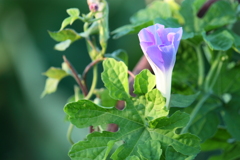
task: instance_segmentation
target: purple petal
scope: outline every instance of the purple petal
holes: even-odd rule
[[[141,43],[142,42],[150,42],[155,43],[155,39],[154,38],[153,33],[147,31],[149,30],[145,29],[147,28],[143,29],[139,32],[138,36]]]
[[[181,27],[179,28],[169,28],[161,29],[157,30],[157,32],[162,41],[162,44],[167,45],[175,44],[174,45],[176,51],[177,51],[179,44],[180,41],[182,36],[182,29]]]
[[[155,44],[152,42],[140,42],[141,49],[143,50],[144,54],[146,54],[147,48]]]
[[[156,24],[155,25],[147,27],[146,30],[154,36],[155,45],[156,44],[162,44],[162,40],[160,38],[156,33],[157,33],[157,30],[160,30],[164,29],[164,25]]]
[[[155,46],[151,46],[147,48],[146,53],[147,55],[154,64],[156,66],[162,70],[164,72],[165,72],[164,61],[163,56],[162,58],[162,53],[159,49],[158,46],[154,45]]]
[[[176,57],[176,51],[173,45],[163,46],[159,45],[158,47],[161,53],[162,58],[164,62],[164,66],[165,70],[168,70],[173,68],[175,63]]]

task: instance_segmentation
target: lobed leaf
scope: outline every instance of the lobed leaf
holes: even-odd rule
[[[239,102],[239,94],[233,94],[232,97],[231,101],[224,107],[222,115],[224,122],[228,131],[233,137],[234,138],[239,141],[240,139],[240,118],[239,113],[240,109]]]
[[[218,129],[215,135],[211,138],[207,140],[203,143],[202,142],[201,147],[202,151],[210,151],[219,150],[219,149],[223,150],[229,146],[230,145],[231,145],[228,141],[231,137],[231,136],[227,131],[227,130],[222,128],[218,128]]]
[[[196,99],[199,95],[199,91],[198,93],[192,95],[188,95],[172,94],[171,96],[170,105],[171,107],[175,107],[184,108],[190,106]]]
[[[154,20],[154,19],[159,17],[163,18],[167,18],[172,16],[172,13],[169,4],[165,2],[161,1],[154,1],[150,4],[144,9],[139,10],[139,11],[132,16],[131,15],[130,21],[132,24],[136,24],[141,22],[145,22],[150,20]]]
[[[159,160],[162,154],[162,151],[160,141],[152,140],[151,141],[141,142],[143,144],[139,144],[138,148],[138,152],[141,158],[141,159],[146,160],[148,160],[153,159],[153,160],[157,159]]]
[[[123,61],[127,66],[128,64],[128,55],[126,51],[122,49],[119,49],[110,54],[105,54],[105,57],[113,58],[117,60],[118,61]]]
[[[147,92],[151,91],[156,84],[156,79],[155,77],[149,70],[145,69],[146,70],[142,70],[135,78],[134,83],[134,93],[139,95],[149,93]]]
[[[219,123],[220,123],[219,116],[215,110],[219,105],[219,104],[215,102],[212,104],[206,104],[201,108],[196,116],[193,121],[190,127],[189,128],[189,132],[198,136],[201,140],[201,142],[203,142],[210,138],[214,136],[217,131]]]
[[[155,125],[150,125],[153,127],[149,128],[146,126],[146,122],[143,116],[145,107],[146,100],[143,95],[140,99],[135,99],[133,98],[127,102],[127,105],[125,109],[121,111],[114,108],[110,109],[103,108],[97,105],[90,101],[85,100],[81,100],[77,102],[70,103],[65,106],[64,111],[69,115],[69,119],[72,123],[78,127],[85,127],[91,125],[96,125],[108,123],[113,123],[117,124],[121,129],[117,132],[113,133],[109,132],[98,133],[96,132],[89,135],[86,141],[76,143],[70,150],[69,154],[72,159],[82,159],[87,157],[87,153],[92,153],[92,157],[103,157],[105,151],[107,147],[108,141],[123,141],[123,144],[117,147],[117,148],[112,155],[111,158],[115,160],[125,159],[130,156],[140,156],[142,152],[138,149],[142,147],[142,143],[153,140],[154,141],[159,141],[162,145],[161,149],[166,150],[168,145],[172,145],[176,151],[186,155],[198,154],[199,150],[199,139],[191,134],[187,134],[177,135],[175,132],[176,129],[183,126],[188,122],[189,116],[185,113],[177,112],[169,118],[165,117],[157,119],[153,121]],[[154,147],[151,151],[151,153],[154,153]],[[87,146],[90,147],[84,147],[83,144]],[[91,150],[94,150],[93,154]],[[159,154],[159,152],[155,154]]]
[[[116,106],[117,101],[109,96],[109,91],[106,89],[102,89],[104,88],[96,90],[95,89],[95,94],[98,95],[96,96],[100,98],[100,105],[104,106],[105,107],[112,107]]]
[[[118,100],[127,100],[129,97],[129,92],[128,79],[127,74],[128,76],[128,70],[126,66],[125,66],[123,62],[118,62],[115,60],[111,58],[108,59],[103,62],[103,65],[104,71],[101,75],[106,88],[109,90],[110,94],[111,97]]]
[[[222,30],[224,31],[217,31],[209,35],[205,35],[207,34],[205,33],[202,34],[204,40],[212,50],[216,50],[225,51],[231,48],[233,44],[234,39],[230,33],[226,30]]]

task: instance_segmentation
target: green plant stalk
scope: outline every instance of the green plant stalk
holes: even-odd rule
[[[208,93],[203,96],[203,97],[197,104],[194,108],[190,116],[190,119],[187,125],[182,129],[181,134],[186,133],[191,125],[194,119],[202,106],[205,102],[210,96],[212,94]]]
[[[204,79],[205,66],[204,64],[203,55],[201,51],[200,45],[196,47],[195,48],[197,54],[198,60],[198,67],[199,71],[197,72],[199,72],[198,81],[198,85],[201,86],[202,86]]]
[[[67,138],[71,145],[72,144],[73,146],[74,143],[71,137],[74,126],[71,122],[68,128],[67,134]]]
[[[90,99],[93,94],[94,91],[96,87],[97,81],[97,77],[98,77],[97,73],[99,73],[97,71],[98,69],[96,64],[93,68],[93,78],[91,87],[87,95],[84,99],[88,99],[86,100]]]
[[[71,122],[70,124],[67,132],[67,138],[69,142],[73,145],[74,143],[71,137],[74,126]],[[79,91],[79,88],[76,86],[74,86],[74,91],[75,101],[78,101],[79,99],[79,93],[78,95]]]
[[[222,54],[218,53],[217,57],[214,61],[206,77],[205,85],[204,86],[204,90],[207,91],[210,89],[210,84],[209,86],[210,82],[210,81],[212,78],[216,69],[217,69],[219,61],[221,57],[221,55]]]
[[[212,89],[214,86],[216,82],[219,77],[219,73],[220,74],[223,63],[221,60],[218,65],[216,73],[209,88]]]

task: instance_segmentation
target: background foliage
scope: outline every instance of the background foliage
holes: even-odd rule
[[[61,2],[57,1],[39,1],[39,2],[23,0],[2,0],[0,6],[0,52],[1,56],[0,63],[0,77],[1,83],[0,87],[1,101],[0,115],[1,119],[1,159],[66,159],[69,146],[70,146],[64,138],[67,124],[63,123],[64,115],[62,111],[62,107],[65,103],[67,98],[72,94],[72,80],[67,78],[62,81],[58,92],[41,100],[38,98],[41,94],[44,83],[44,78],[39,74],[51,66],[59,66],[62,61],[62,54],[67,54],[72,63],[76,66],[77,70],[81,70],[90,60],[86,52],[85,44],[81,41],[74,43],[71,47],[62,53],[52,50],[55,42],[50,39],[46,30],[58,30],[62,19],[66,17],[65,10],[72,7],[79,7],[82,13],[89,11],[85,1],[62,0]],[[145,2],[137,0],[126,1],[126,3],[121,3],[121,0],[113,1],[109,0],[110,8],[110,31],[129,23],[128,18],[133,15],[130,19],[131,24],[117,30],[115,30],[115,38],[123,36],[126,32],[121,33],[121,29],[130,33],[136,32],[145,25],[155,22],[163,23],[167,26],[175,25],[174,20],[170,21],[164,21],[164,19],[156,19],[154,12],[156,11],[155,5],[144,11],[133,14],[140,9],[145,7]],[[215,137],[219,138],[225,135],[225,142],[230,136],[225,131],[220,129],[213,132],[212,130],[203,130],[205,125],[209,128],[218,126],[219,122],[216,112],[216,102],[209,101],[199,112],[199,114],[192,123],[198,126],[203,126],[203,128],[197,128],[192,125],[189,130],[201,137],[203,141],[212,136],[216,131],[217,133],[212,139],[207,140],[205,144],[212,143]],[[194,35],[190,32],[192,31],[197,35],[204,28],[206,32],[216,27],[225,25],[224,19],[216,22],[206,23],[215,16],[216,12],[210,14],[201,20],[197,19],[189,13],[195,14],[204,1],[198,0],[199,4],[189,0],[183,4],[184,9],[179,12],[183,15],[192,16],[184,28],[189,33],[182,36],[186,39]],[[237,117],[239,107],[234,105],[239,104],[237,97],[236,90],[230,90],[232,95],[233,100],[229,103],[227,94],[224,94],[224,87],[228,88],[232,86],[224,86],[230,79],[224,75],[228,72],[223,70],[220,77],[222,81],[218,81],[214,89],[218,95],[223,95],[227,105],[223,110],[222,116],[232,136],[238,137],[238,132],[230,122],[232,116]],[[111,52],[117,48],[123,48],[128,52],[130,61],[129,68],[131,70],[142,53],[140,49],[136,35],[127,35],[116,41],[110,40],[109,45],[108,52]],[[209,36],[203,33],[202,35],[207,45],[216,50],[228,50],[233,44],[234,50],[239,50],[239,46],[233,39],[231,32],[219,30]],[[189,72],[179,78],[183,81],[194,80],[189,82],[190,84],[196,82],[195,75],[188,76],[195,67],[187,67],[186,68]],[[221,147],[226,150],[226,154],[221,155],[221,157],[214,157],[211,159],[226,159],[228,150],[237,154],[235,149],[240,145],[235,143],[236,147],[227,145]],[[179,83],[176,74],[173,80],[173,93],[177,92],[182,87],[183,92],[190,93],[187,86],[175,86]],[[84,137],[87,132],[86,130],[77,130],[74,137]],[[189,58],[189,55],[184,57],[180,57],[186,60],[189,65],[193,65],[195,57]],[[159,15],[164,18],[171,17],[171,13],[159,11]],[[77,22],[72,26],[79,32],[81,32],[81,22]],[[215,39],[225,39],[229,40],[219,45]],[[203,149],[207,152],[216,148],[209,148],[207,144]],[[192,50],[189,47],[182,45],[182,50]],[[220,11],[217,15],[223,18],[225,14]],[[221,2],[220,8],[224,11],[225,4]],[[180,70],[181,63],[176,64],[176,69]],[[192,43],[199,44],[196,36]],[[233,27],[237,34],[237,22]],[[238,60],[240,55],[236,55],[233,59]],[[175,18],[179,18],[178,13],[174,13]],[[236,71],[233,70],[230,74],[236,75]],[[216,121],[210,121],[214,116]],[[149,16],[144,17],[146,11]],[[98,87],[103,86],[99,82]],[[167,6],[160,6],[165,9]],[[181,77],[188,77],[182,80]],[[171,25],[166,23],[171,21]],[[235,18],[230,16],[228,19]],[[237,123],[239,118],[236,118]]]
[[[68,127],[68,123],[64,122],[65,114],[62,109],[65,104],[67,99],[73,94],[72,84],[76,82],[69,77],[62,80],[59,85],[58,92],[44,97],[43,99],[39,99],[45,83],[45,77],[40,74],[44,72],[51,66],[60,67],[62,60],[62,55],[66,54],[69,60],[73,63],[77,70],[82,71],[84,66],[86,66],[90,61],[86,48],[85,42],[80,40],[72,44],[71,47],[64,52],[60,52],[52,49],[56,42],[49,37],[48,30],[53,31],[58,30],[63,19],[67,16],[66,9],[74,7],[80,8],[82,13],[89,13],[86,1],[82,0],[43,0],[39,1],[19,0],[0,0],[0,127],[0,159],[9,160],[15,159],[22,160],[28,159],[41,160],[45,159],[60,160],[70,159],[67,154],[69,150],[70,145],[66,138],[66,131]],[[124,3],[120,0],[109,1],[110,9],[110,29],[113,30],[122,25],[128,23],[130,16],[138,10],[145,7],[145,0],[131,0]],[[130,66],[132,69],[142,54],[138,44],[137,36],[130,36],[117,40],[110,40],[107,52],[111,53],[117,48],[122,48],[131,53],[129,57],[131,60]],[[77,129],[73,131],[73,140],[79,140],[79,136],[83,138],[88,131]],[[80,32],[82,23],[79,21],[74,23],[73,28]],[[129,41],[134,44],[129,46]],[[99,82],[98,87],[103,86]],[[91,80],[91,76],[87,79]]]

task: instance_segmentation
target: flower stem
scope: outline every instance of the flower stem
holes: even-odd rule
[[[205,66],[204,65],[203,55],[201,51],[200,45],[194,49],[196,49],[196,51],[198,59],[198,66],[199,70],[198,85],[201,86],[202,86],[204,79]]]
[[[214,73],[218,66],[220,58],[221,58],[221,55],[222,54],[218,53],[217,57],[214,61],[206,77],[206,79],[204,87],[205,91],[209,91],[207,90],[211,89],[209,84],[210,84],[210,80],[211,80],[214,74]],[[213,87],[214,84],[211,85]],[[215,77],[214,79],[216,79]],[[221,68],[220,69],[221,71]],[[219,73],[218,74],[219,76]]]
[[[67,132],[67,138],[69,142],[73,145],[74,143],[71,137],[74,126],[71,122],[70,124]],[[75,101],[78,101],[79,99],[79,88],[76,86],[74,86],[74,91]]]
[[[107,58],[101,58],[99,59],[98,59],[94,61],[91,62],[85,69],[82,75],[83,80],[86,81],[86,77],[89,70],[98,63],[106,59]]]
[[[181,134],[186,133],[191,125],[194,119],[202,106],[209,97],[210,95],[210,93],[205,94],[204,96],[197,104],[194,108],[190,116],[190,119],[187,125],[182,129]]]
[[[86,97],[84,98],[88,100],[89,99],[90,99],[96,87],[97,81],[97,75],[98,77],[97,72],[97,68],[98,70],[97,66],[96,64],[93,68],[93,78],[91,87]]]
[[[221,70],[223,63],[221,60],[218,65],[216,73],[209,88],[212,89],[214,86],[218,78],[221,71]]]
[[[78,73],[72,65],[65,56],[63,56],[64,62],[67,64],[71,71],[74,78],[78,84],[82,91],[85,97],[87,94],[87,89],[85,85],[83,84],[81,79],[78,75]]]
[[[70,123],[67,133],[67,138],[69,142],[73,145],[74,143],[71,137],[74,126],[74,125]]]

